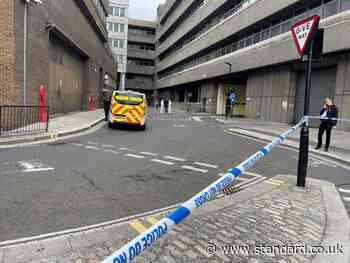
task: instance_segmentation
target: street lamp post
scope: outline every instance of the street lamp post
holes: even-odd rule
[[[23,103],[24,107],[26,104],[27,82],[27,34],[28,36],[27,27],[28,7],[29,3],[31,2],[39,6],[43,3],[42,2],[41,0],[24,0],[24,44],[23,42],[24,46],[23,53],[24,51],[23,58]]]

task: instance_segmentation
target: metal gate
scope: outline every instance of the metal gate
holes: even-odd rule
[[[60,113],[64,113],[76,111],[80,111],[82,107],[83,85],[83,81],[84,63],[81,57],[78,56],[74,51],[67,47],[58,39],[52,36],[50,39],[50,69],[49,102],[51,113],[55,114]]]
[[[313,70],[312,77],[312,81],[310,95],[310,115],[314,115],[318,116],[322,107],[324,99],[327,97],[334,99],[336,84],[336,78],[337,68],[335,67],[322,69]],[[294,121],[298,122],[303,115],[304,111],[305,91],[305,72],[299,72],[297,79],[296,101],[295,108]],[[313,121],[310,126],[318,126],[319,121]]]

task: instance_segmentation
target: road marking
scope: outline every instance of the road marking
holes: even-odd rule
[[[152,225],[156,224],[158,221],[157,219],[151,216],[149,217],[147,217],[146,220],[148,222]]]
[[[164,156],[165,159],[169,159],[177,161],[181,161],[182,162],[187,161],[185,159],[177,157],[166,155],[168,156]]]
[[[122,147],[118,149],[121,149],[119,150],[128,151],[135,151],[135,150],[124,147]]]
[[[20,171],[24,173],[37,172],[46,171],[55,170],[55,168],[51,167],[47,167],[49,168],[38,168],[32,169],[24,170]]]
[[[150,161],[163,164],[168,165],[174,165],[174,163],[172,162],[170,162],[158,159],[153,159]]]
[[[102,147],[109,148],[113,148],[114,146],[113,145],[103,144]]]
[[[136,158],[139,159],[144,159],[145,157],[140,155],[130,154],[125,154],[125,156],[130,157]]]
[[[197,172],[206,173],[209,171],[207,170],[201,169],[194,167],[185,165],[181,167],[184,168],[182,169],[197,171]]]
[[[128,223],[140,234],[147,230],[145,226],[138,220],[133,220]]]
[[[175,125],[177,124],[173,125],[173,127],[178,128],[185,128],[188,126],[181,124],[183,125]]]
[[[88,141],[87,143],[93,145],[98,145],[100,143]]]
[[[217,168],[220,166],[211,164],[206,163],[198,162],[193,163],[200,166],[202,166],[212,168]]]
[[[196,117],[192,117],[193,120],[198,122],[202,122],[201,118],[203,117],[199,117],[195,116]]]
[[[264,182],[267,184],[269,184],[277,186],[282,186],[280,185],[282,184],[278,183],[275,182],[268,180]]]
[[[281,184],[285,184],[285,182],[280,180],[272,179],[267,180],[269,181]]]
[[[99,148],[94,146],[85,146],[86,149],[99,150]]]
[[[238,176],[240,177],[235,177],[234,181],[235,180],[240,181],[247,181],[250,179],[245,178]],[[220,173],[219,176],[222,177],[226,175],[225,173]]]
[[[151,156],[158,156],[159,154],[152,153],[148,152],[140,152],[140,154]]]
[[[71,143],[71,145],[81,147],[85,146],[83,144],[75,143]]]
[[[120,152],[112,150],[104,150],[104,152],[116,154],[119,154]]]
[[[339,190],[339,192],[345,193],[349,193],[350,195],[350,190],[341,188],[337,189]]]
[[[350,202],[350,198],[348,197],[342,197],[343,200],[347,202]]]

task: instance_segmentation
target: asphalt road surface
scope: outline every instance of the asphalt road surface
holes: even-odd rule
[[[88,135],[63,140],[53,143],[0,150],[0,241],[10,240],[85,226],[141,213],[179,203],[184,201],[216,179],[229,168],[235,166],[262,147],[264,143],[226,133],[223,125],[216,123],[210,116],[192,119],[190,114],[183,113],[165,115],[153,115],[149,118],[146,131],[122,129],[108,129],[107,125]],[[280,174],[296,174],[297,160],[297,151],[277,147],[247,174],[242,176],[240,181],[250,180],[257,174],[267,178]],[[308,176],[331,181],[345,189],[350,189],[349,171],[346,167],[312,157]]]

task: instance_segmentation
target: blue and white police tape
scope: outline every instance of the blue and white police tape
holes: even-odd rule
[[[236,177],[244,172],[251,167],[270,152],[273,148],[282,143],[288,136],[299,128],[306,120],[303,118],[299,123],[282,134],[238,166],[227,171],[229,172],[213,183],[172,212],[141,234],[107,258],[101,263],[125,263],[129,262],[153,244],[162,236],[171,230],[173,227],[181,222],[190,215],[193,210],[201,206],[206,202],[215,197],[218,192],[231,184]]]

